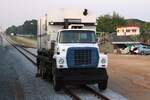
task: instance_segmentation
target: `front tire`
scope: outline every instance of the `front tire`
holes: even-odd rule
[[[98,82],[98,87],[100,91],[102,91],[106,90],[108,82],[108,78],[107,80],[102,80],[99,84]]]
[[[42,78],[43,79],[47,79],[47,73],[46,64],[43,62],[39,60],[38,59],[37,67],[38,65],[37,76]]]
[[[37,62],[37,72],[36,77],[40,77],[44,79],[45,79],[45,73],[46,69],[45,69],[43,64],[39,59]]]
[[[53,61],[52,67],[53,69],[52,68],[53,76],[53,87],[56,92],[60,91],[61,89],[59,81],[57,77],[56,76],[56,61]]]
[[[44,74],[44,78],[49,81],[52,81],[53,80],[52,71],[52,67],[50,63],[45,63],[45,67],[44,65],[45,69]]]
[[[58,81],[55,76],[54,74],[53,76],[53,87],[56,92],[60,91],[61,89],[60,85],[59,85]]]

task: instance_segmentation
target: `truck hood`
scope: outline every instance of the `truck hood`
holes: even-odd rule
[[[65,44],[57,44],[56,49],[55,47],[55,51],[58,51],[64,54],[66,51],[67,53],[68,48],[75,47],[84,47],[82,48],[87,47],[94,47],[98,49],[99,50],[98,44],[94,43],[95,44],[87,43],[67,43]]]
[[[94,43],[95,44],[87,43],[69,43],[65,44],[58,44],[58,48],[61,49],[67,49],[71,47],[93,47],[98,48],[98,44]]]

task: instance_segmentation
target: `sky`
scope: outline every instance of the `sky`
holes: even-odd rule
[[[92,10],[98,16],[106,14],[112,14],[113,12],[114,11],[118,13],[126,18],[135,18],[150,22],[150,1],[148,0],[0,0],[0,27],[6,28],[12,25],[22,25],[25,20],[36,19],[44,15],[52,8],[71,8],[69,7],[78,8],[86,8]]]

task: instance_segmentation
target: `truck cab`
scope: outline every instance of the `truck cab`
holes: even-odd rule
[[[95,27],[96,18],[94,21],[92,17],[82,15],[81,19],[77,18],[71,18],[67,16],[67,17],[63,18],[63,22],[56,22],[50,23],[48,24],[46,32],[51,32],[49,31],[53,32],[46,35],[45,33],[45,38],[43,37],[39,37],[38,40],[39,45],[38,52],[37,63],[38,69],[37,71],[39,75],[43,78],[47,78],[51,80],[53,84],[55,91],[59,91],[64,85],[77,85],[94,84],[98,83],[98,86],[100,90],[104,90],[108,87],[107,86],[108,77],[106,69],[108,65],[108,59],[107,55],[103,54],[101,54],[99,48],[96,37],[96,25]],[[90,17],[91,18],[91,22],[89,22]],[[48,40],[47,37],[48,37],[50,38]],[[79,16],[76,17],[80,17],[80,14]],[[46,44],[47,42],[47,45],[43,45]],[[59,27],[64,27],[62,28]]]

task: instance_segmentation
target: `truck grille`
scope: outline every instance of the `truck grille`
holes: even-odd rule
[[[66,56],[67,60],[67,64],[69,68],[96,68],[98,66],[99,58],[99,54],[97,48],[91,47],[83,47],[85,48],[81,47],[70,47],[72,48],[68,48],[67,54]]]
[[[83,49],[81,50],[75,50],[74,53],[74,57],[75,65],[80,65],[91,64],[91,50]]]

